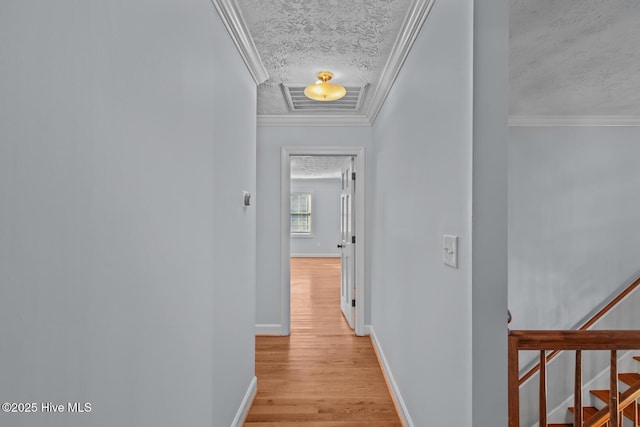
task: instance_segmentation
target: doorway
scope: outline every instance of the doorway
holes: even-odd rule
[[[290,267],[291,245],[291,163],[292,157],[335,156],[350,161],[349,175],[350,183],[357,190],[352,193],[352,208],[347,211],[352,220],[349,230],[340,234],[340,238],[344,237],[345,241],[336,241],[336,247],[341,246],[340,255],[343,261],[351,262],[351,269],[346,271],[352,275],[352,281],[345,281],[346,287],[342,292],[342,299],[351,303],[348,308],[343,302],[343,312],[349,322],[349,312],[353,313],[352,320],[356,336],[365,335],[366,292],[365,287],[365,213],[365,155],[363,147],[283,147],[281,162],[281,267],[281,324],[284,335],[289,335],[291,330],[291,278]],[[336,197],[341,197],[342,208],[341,229],[345,227],[344,192],[343,195],[337,194]],[[342,177],[342,186],[344,190],[344,177]],[[346,246],[347,235],[350,243]],[[350,293],[345,297],[345,290]]]

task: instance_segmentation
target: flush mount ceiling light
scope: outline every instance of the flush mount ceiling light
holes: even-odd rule
[[[317,75],[318,81],[314,84],[307,86],[304,91],[305,96],[313,100],[320,101],[334,101],[340,99],[345,96],[346,90],[343,86],[328,82],[333,76],[331,72],[327,71],[322,71]]]

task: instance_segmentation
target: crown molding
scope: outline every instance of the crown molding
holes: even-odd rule
[[[257,126],[266,127],[308,126],[329,127],[364,126],[372,126],[367,116],[361,115],[286,115],[257,115]]]
[[[396,79],[409,53],[412,46],[418,35],[434,4],[435,0],[415,0],[412,4],[406,16],[400,31],[389,56],[372,97],[367,114],[370,124],[374,122]]]
[[[240,54],[256,84],[262,83],[268,79],[268,74],[260,57],[256,47],[237,4],[235,0],[211,0]]]
[[[640,116],[601,115],[577,115],[573,116],[551,115],[510,115],[508,119],[508,125],[511,127],[552,127],[573,126],[577,127],[584,126],[640,126]]]
[[[257,119],[258,126],[371,126],[377,116],[393,85],[409,53],[411,48],[431,10],[435,0],[414,0],[404,20],[400,31],[381,74],[365,115],[259,115]],[[268,79],[268,75],[258,53],[252,38],[235,0],[211,0],[223,21],[251,74],[257,85]]]

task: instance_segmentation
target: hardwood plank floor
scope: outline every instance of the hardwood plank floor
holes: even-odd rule
[[[369,337],[356,337],[344,319],[340,310],[340,260],[336,258],[291,258],[291,337],[256,336],[256,374],[258,378],[258,393],[244,425],[250,427],[402,427],[386,385]]]

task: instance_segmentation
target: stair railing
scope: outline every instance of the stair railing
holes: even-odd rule
[[[574,406],[574,427],[599,427],[607,424],[612,427],[622,426],[622,411],[640,397],[640,383],[634,385],[620,396],[618,392],[617,350],[640,350],[640,330],[590,330],[556,331],[515,330],[509,331],[508,342],[508,427],[519,427],[520,417],[519,392],[519,351],[534,350],[540,351],[540,382],[539,427],[547,427],[546,389],[547,391],[546,370],[547,360],[546,351],[574,350],[575,354]],[[583,419],[582,390],[582,352],[586,350],[607,350],[611,351],[610,364],[610,389],[608,406],[585,423]],[[634,403],[634,414],[638,408]]]
[[[596,313],[578,327],[574,329],[578,330],[588,330],[593,326],[611,310],[628,297],[640,286],[640,277],[638,277],[624,289],[609,299]],[[520,386],[531,377],[540,370],[541,364],[536,364],[519,379]],[[560,350],[555,350],[546,355],[546,359],[547,363],[554,358],[560,353]],[[508,324],[511,320],[511,314],[508,310]]]
[[[619,405],[620,411],[622,411],[634,403],[640,396],[640,380],[623,393],[620,394],[619,401]],[[609,412],[610,412],[609,405],[606,405],[584,423],[584,427],[600,427],[606,425],[610,417]],[[632,410],[630,415],[633,417],[633,427],[637,427],[638,415],[638,405],[633,405]]]

